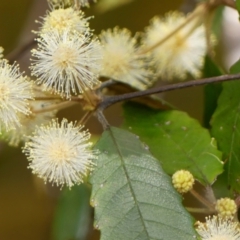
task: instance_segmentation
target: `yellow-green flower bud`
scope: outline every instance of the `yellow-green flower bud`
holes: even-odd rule
[[[234,200],[233,200],[229,198],[222,198],[218,200],[217,201],[215,207],[215,208],[218,213],[218,215],[222,217],[223,218],[228,218],[233,216],[237,211],[237,206]]]
[[[194,178],[192,174],[189,171],[185,170],[180,170],[176,172],[175,172],[172,177],[172,182],[175,189],[180,193],[185,193],[191,190],[193,186],[194,182]]]

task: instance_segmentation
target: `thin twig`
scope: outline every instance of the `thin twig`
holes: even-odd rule
[[[109,80],[103,82],[100,86],[96,91],[97,94],[100,94],[103,89],[107,87],[109,87],[119,82],[117,82],[117,81],[113,79],[109,79]]]
[[[58,100],[62,100],[62,98],[61,97],[57,97],[51,96],[53,97],[36,97],[31,101],[49,101]]]
[[[110,126],[103,113],[102,109],[98,109],[97,114],[98,119],[100,123],[101,123],[104,130],[107,130]]]
[[[118,102],[119,102],[132,99],[154,94],[185,88],[196,86],[205,85],[205,84],[221,82],[232,80],[239,80],[240,78],[240,74],[235,74],[231,75],[225,75],[214,77],[199,79],[186,82],[182,82],[174,84],[162,86],[150,89],[143,91],[139,91],[120,95],[112,96],[105,97],[101,103],[100,102],[99,107],[103,110],[112,105]]]
[[[36,97],[31,101],[47,101],[60,100],[64,101],[66,100],[62,100],[64,99],[58,96],[50,96],[48,97]],[[79,102],[83,101],[83,100],[82,96],[73,97],[72,95],[71,100],[71,101],[75,102]]]
[[[93,111],[87,111],[81,119],[77,124],[77,126],[84,125],[85,125],[89,118],[93,115]]]
[[[214,207],[213,207],[214,205],[204,198],[193,189],[189,191],[191,192],[190,193],[198,200],[204,205],[211,210],[214,211]]]
[[[186,207],[187,210],[192,213],[200,213],[207,214],[211,214],[215,213],[215,209],[214,211],[207,208],[198,208]]]
[[[59,104],[50,105],[42,109],[34,111],[32,111],[36,114],[47,112],[57,110],[63,109],[74,105],[79,103],[75,102],[69,101],[64,101],[66,102],[57,103]]]

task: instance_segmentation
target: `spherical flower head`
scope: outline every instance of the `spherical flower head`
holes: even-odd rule
[[[229,198],[222,198],[218,200],[217,201],[215,207],[215,208],[218,213],[218,215],[222,217],[223,218],[228,218],[233,216],[237,211],[237,206],[234,200],[233,200]]]
[[[67,119],[63,119],[60,124],[57,120],[53,120],[48,126],[37,127],[34,134],[26,144],[23,150],[26,155],[27,155],[30,162],[29,166],[33,171],[36,174],[45,180],[61,186],[65,185],[71,188],[75,184],[80,184],[83,180],[84,176],[86,176],[89,170],[92,170],[93,166],[92,160],[96,158],[96,153],[90,150],[91,143],[89,141],[90,135],[88,131],[82,131],[83,126],[76,126],[73,122],[68,123]]]
[[[161,44],[152,50],[152,56],[155,62],[157,74],[165,80],[171,80],[174,78],[185,79],[188,74],[192,75],[194,77],[199,77],[204,63],[204,57],[207,51],[207,44],[205,30],[203,26],[196,27],[196,21],[192,21],[176,32]],[[167,37],[169,34],[174,32],[187,18],[181,13],[177,12],[172,12],[167,14],[165,18],[160,18],[156,17],[151,21],[151,25],[146,29],[144,40],[144,44],[148,47],[152,47],[153,45]]]
[[[61,33],[68,29],[69,32],[73,32],[76,31],[81,34],[85,34],[89,32],[90,32],[89,24],[88,22],[89,18],[85,18],[85,16],[84,12],[75,10],[71,7],[66,9],[61,8],[57,9],[54,9],[46,15],[43,19],[42,26],[40,32],[40,34],[45,33],[49,31],[56,30],[60,32]]]
[[[100,43],[95,39],[91,39],[89,35],[69,34],[69,31],[65,31],[61,34],[57,31],[53,31],[41,35],[41,37],[37,39],[38,43],[38,49],[31,50],[34,58],[31,65],[32,75],[38,77],[37,82],[39,84],[43,84],[44,90],[48,90],[62,95],[67,98],[71,98],[72,95],[76,95],[90,89],[93,89],[99,85],[98,76],[101,66],[101,59],[102,59]]]
[[[4,50],[1,46],[0,48],[0,58],[3,58],[3,52]]]
[[[196,230],[201,237],[202,240],[239,240],[240,238],[239,223],[237,222],[232,221],[232,219],[228,219],[215,216],[211,217],[207,217],[206,219],[206,223],[202,223],[198,222],[197,224],[198,226]]]
[[[32,82],[28,81],[26,77],[23,77],[19,70],[19,68],[16,64],[12,65],[8,64],[7,60],[1,60],[0,63],[0,134],[4,130],[9,131],[7,130],[13,129],[20,125],[19,118],[19,114],[27,115],[30,114],[29,104],[29,100],[32,99]]]
[[[175,172],[172,177],[172,182],[175,189],[180,193],[185,193],[191,190],[193,186],[194,182],[194,178],[192,174],[188,171],[184,170],[180,170],[176,172]]]
[[[126,29],[120,29],[116,27],[112,30],[103,31],[100,36],[100,40],[103,46],[103,52],[102,69],[100,75],[108,77],[123,82],[132,86],[138,89],[143,90],[153,83],[149,80],[153,78],[151,71],[148,66],[148,62],[145,56],[138,54],[137,39],[131,36],[131,32]]]

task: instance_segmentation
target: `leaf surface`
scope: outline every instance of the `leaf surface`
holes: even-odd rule
[[[212,135],[217,139],[220,150],[224,153],[224,158],[226,161],[225,167],[228,181],[230,188],[239,192],[240,190],[240,183],[239,185],[240,177],[240,81],[230,81],[222,83],[223,89],[218,101],[218,106],[212,118],[212,123],[211,121],[212,129]],[[230,69],[231,73],[240,73],[240,60]]]
[[[191,217],[181,204],[181,198],[172,186],[170,177],[164,173],[158,160],[154,158],[146,148],[139,140],[137,136],[126,131],[112,127],[104,132],[101,138],[95,147],[100,151],[99,157],[96,161],[96,168],[91,176],[92,190],[91,202],[95,207],[95,227],[99,228],[101,232],[101,240],[108,240],[112,239],[125,240],[129,239],[134,240],[171,240],[175,239],[182,240],[194,239],[195,232]]]
[[[223,164],[220,160],[222,156],[221,152],[217,150],[215,140],[210,135],[207,129],[203,128],[195,119],[193,119],[183,112],[174,110],[166,111],[157,111],[140,105],[127,103],[124,108],[125,123],[124,124],[125,128],[129,128],[136,134],[140,136],[141,140],[145,142],[150,148],[150,150],[155,157],[160,160],[163,168],[168,174],[172,174],[176,171],[182,169],[189,170],[203,185],[211,184],[223,170]]]
[[[222,87],[221,83],[210,83],[212,84],[207,84],[204,88],[204,116],[203,118],[204,126],[208,128],[210,127],[210,121],[213,114],[217,106],[217,101],[222,89]],[[218,76],[222,75],[222,73],[216,64],[215,64],[207,55],[205,59],[204,72],[204,78]]]

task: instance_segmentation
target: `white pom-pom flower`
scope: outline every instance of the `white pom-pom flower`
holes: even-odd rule
[[[26,144],[23,151],[27,156],[30,162],[29,166],[35,174],[47,181],[54,183],[61,186],[65,185],[71,188],[74,184],[78,184],[82,182],[84,177],[93,167],[92,160],[96,158],[96,152],[90,150],[91,143],[89,141],[90,135],[88,131],[82,131],[83,126],[76,126],[73,122],[68,123],[67,119],[63,119],[59,124],[57,120],[53,120],[48,126],[37,127],[34,134]]]
[[[172,12],[167,14],[165,18],[161,18],[155,17],[151,22],[150,26],[146,30],[144,41],[144,45],[149,48],[150,48],[165,38],[170,34],[173,34],[158,46],[153,48],[151,52],[156,66],[157,74],[165,80],[171,80],[174,78],[181,79],[185,79],[188,73],[194,77],[198,77],[200,76],[204,61],[204,57],[207,51],[207,43],[205,30],[203,26],[196,27],[197,19],[187,24],[181,29],[174,32],[186,20],[186,16],[178,12]]]
[[[232,221],[232,219],[223,218],[215,216],[211,217],[206,218],[206,222],[202,223],[198,222],[197,224],[198,226],[196,230],[201,237],[202,240],[239,240],[240,238],[239,223],[237,222]]]
[[[26,77],[23,77],[19,70],[19,68],[16,64],[12,65],[8,64],[7,60],[1,60],[0,63],[0,134],[3,129],[7,131],[21,125],[19,119],[20,114],[26,115],[30,114],[29,101],[32,97],[32,82],[28,81]]]
[[[69,32],[73,32],[76,31],[81,34],[85,34],[89,32],[90,32],[90,30],[88,20],[91,18],[85,18],[85,15],[83,11],[77,11],[71,7],[66,9],[61,8],[57,9],[53,9],[52,11],[47,13],[47,15],[43,18],[43,22],[39,22],[42,24],[41,28],[39,32],[40,34],[45,33],[49,31],[56,30],[60,32],[61,33],[67,29],[68,29]]]
[[[131,37],[131,32],[126,29],[120,29],[116,27],[112,30],[103,31],[100,36],[100,40],[103,46],[103,55],[101,75],[123,82],[132,86],[138,89],[143,90],[153,83],[151,81],[153,77],[148,65],[148,61],[145,55],[138,55],[139,50],[137,46],[137,42],[136,38]]]
[[[98,74],[101,67],[101,46],[97,39],[91,39],[89,35],[69,34],[68,29],[61,34],[57,31],[53,31],[43,34],[37,39],[38,43],[38,49],[31,50],[34,57],[31,64],[32,75],[38,77],[37,82],[39,84],[43,84],[44,90],[48,90],[53,92],[58,93],[67,98],[71,98],[71,95],[76,95],[90,89],[94,88],[101,83],[98,80]]]

